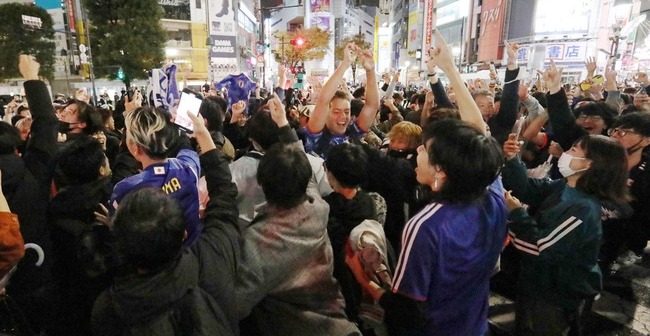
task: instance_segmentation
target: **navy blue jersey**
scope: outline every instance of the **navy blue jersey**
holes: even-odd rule
[[[184,244],[189,247],[199,237],[203,227],[203,223],[199,216],[199,203],[198,182],[200,174],[200,161],[197,153],[192,150],[184,149],[179,152],[176,158],[170,158],[163,162],[151,165],[139,174],[126,178],[115,185],[110,201],[111,211],[116,210],[122,198],[132,191],[144,187],[154,187],[159,188],[176,199],[183,210],[186,218],[188,236]]]
[[[428,205],[408,222],[404,229],[402,237],[402,249],[393,279],[392,291],[403,295],[417,301],[425,302],[427,321],[423,335],[484,335],[488,329],[487,318],[489,287],[489,280],[501,251],[506,237],[507,216],[503,187],[499,177],[488,189],[482,198],[469,204],[451,204],[433,203]]]

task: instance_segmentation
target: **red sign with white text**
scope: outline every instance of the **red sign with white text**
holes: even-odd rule
[[[433,19],[434,13],[433,11],[436,0],[425,0],[426,5],[424,15],[425,13],[425,18],[424,33],[425,41],[423,50],[429,50],[431,46],[431,35],[433,28]]]
[[[501,59],[501,49],[502,41],[501,39],[503,30],[506,4],[506,0],[484,0],[482,4],[482,9],[480,19],[481,29],[479,33],[479,38],[478,61],[495,61]]]
[[[74,8],[72,0],[66,0],[66,11],[68,15],[68,25],[71,32],[76,32],[76,28],[75,27],[76,23],[74,13]]]

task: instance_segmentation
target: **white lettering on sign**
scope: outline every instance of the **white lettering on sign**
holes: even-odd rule
[[[229,47],[223,46],[224,47],[213,46],[212,49],[213,52],[218,53],[234,53],[234,49],[233,47]]]
[[[40,18],[32,16],[22,15],[22,23],[27,26],[34,28],[40,29],[42,26],[42,22]]]
[[[500,13],[501,13],[501,6],[502,2],[500,0],[496,7],[485,11],[480,15],[482,15],[481,20],[481,31],[480,36],[483,36],[486,28],[489,23],[498,21]]]
[[[179,6],[179,1],[177,0],[160,0],[158,1],[160,5],[178,6]]]

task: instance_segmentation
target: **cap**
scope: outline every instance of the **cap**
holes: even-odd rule
[[[301,107],[298,108],[300,115],[305,116],[309,118],[311,114],[315,108],[315,105],[311,105],[311,104],[309,105],[305,105]]]

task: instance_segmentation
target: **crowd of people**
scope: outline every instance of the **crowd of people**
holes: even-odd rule
[[[398,93],[399,74],[377,77],[372,52],[348,43],[342,62],[323,84],[311,78],[311,86],[292,87],[285,68],[280,66],[278,87],[267,93],[259,89],[247,100],[230,103],[225,93],[209,86],[197,94],[203,96],[198,115],[190,114],[192,132],[175,125],[175,111],[155,107],[138,91],[115,100],[115,107],[91,103],[87,95],[53,102],[33,56],[21,55],[19,61],[27,104],[10,103],[0,124],[0,241],[0,331],[21,335],[455,335],[488,335],[488,301],[491,278],[502,269],[500,259],[516,254],[516,305],[516,331],[522,335],[580,335],[584,317],[602,289],[603,278],[625,265],[639,262],[650,237],[650,153],[650,78],[640,71],[633,86],[620,83],[610,63],[599,76],[593,59],[586,63],[588,76],[580,86],[564,85],[561,70],[552,61],[534,82],[522,82],[517,63],[517,45],[505,44],[508,61],[502,85],[494,72],[490,81],[465,82],[456,67],[453,54],[438,31],[434,30],[435,47],[427,53],[428,88]],[[366,71],[365,85],[351,92],[343,74],[355,63]],[[446,75],[448,86],[439,78],[439,70]]]

